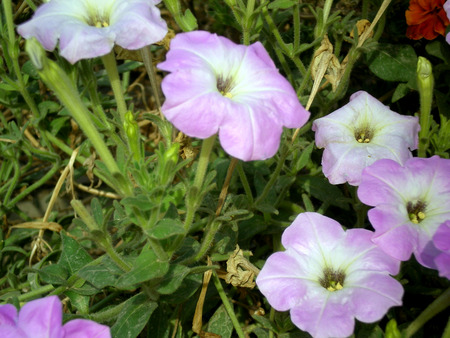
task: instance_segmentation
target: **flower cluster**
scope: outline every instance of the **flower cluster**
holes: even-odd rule
[[[417,148],[419,126],[417,117],[403,116],[394,112],[366,92],[360,91],[352,95],[348,104],[328,115],[313,122],[312,130],[316,132],[315,139],[317,147],[324,148],[322,163],[322,169],[324,174],[332,184],[339,184],[347,182],[352,185],[359,186],[363,169],[378,160],[385,158],[394,160],[402,164],[412,156],[411,151]]]
[[[71,320],[62,326],[62,305],[57,295],[31,301],[24,305],[18,313],[16,308],[12,304],[0,305],[0,337],[7,338],[42,338],[46,337],[59,338],[75,338],[79,337],[100,338],[110,338],[111,336],[109,327],[94,322],[89,320],[79,319]]]
[[[433,40],[439,35],[444,35],[446,27],[450,24],[449,18],[448,18],[444,9],[448,2],[444,6],[445,0],[411,0],[408,9],[405,14],[408,27],[406,34],[408,38],[416,40],[423,38],[429,40]]]
[[[167,31],[166,23],[160,16],[159,9],[155,6],[161,0],[82,0],[78,1],[68,0],[53,0],[44,4],[38,8],[31,19],[17,28],[19,34],[26,38],[34,37],[48,50],[54,50],[59,39],[60,54],[72,63],[84,59],[106,55],[111,51],[115,43],[120,46],[127,49],[138,49],[163,39]]]
[[[308,332],[315,337],[346,337],[352,334],[354,327],[354,319],[368,323],[380,320],[390,307],[402,305],[403,288],[400,283],[390,276],[399,273],[399,261],[382,252],[371,240],[372,232],[364,229],[353,229],[344,231],[339,223],[329,218],[316,213],[305,212],[299,215],[282,235],[282,243],[287,251],[274,253],[269,257],[257,278],[256,283],[271,305],[278,311],[290,311],[292,322],[301,329]]]
[[[166,98],[161,110],[167,119],[188,136],[205,139],[219,132],[220,144],[228,154],[245,161],[266,159],[273,156],[278,149],[283,126],[290,128],[298,128],[305,124],[309,117],[309,113],[301,105],[294,90],[287,80],[280,74],[261,43],[257,42],[249,46],[238,45],[224,37],[203,31],[178,34],[171,42],[170,49],[164,62],[158,65],[159,69],[170,72],[163,80],[162,89]]]

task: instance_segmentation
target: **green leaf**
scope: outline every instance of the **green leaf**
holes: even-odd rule
[[[329,184],[328,180],[324,178],[320,177],[308,176],[301,176],[298,180],[303,189],[310,195],[322,201],[341,208],[347,210],[349,209],[348,203],[345,198],[340,189],[333,185]]]
[[[178,288],[175,292],[169,295],[162,295],[160,299],[165,302],[173,304],[179,304],[184,302],[188,300],[198,289],[202,283],[202,274],[190,274],[184,279],[182,287]]]
[[[78,293],[72,290],[67,290],[63,293],[70,298],[70,300],[72,305],[82,314],[88,314],[89,312],[89,307],[90,297],[88,296],[81,295]]]
[[[377,49],[367,54],[367,62],[371,71],[380,78],[387,81],[396,81],[407,82],[415,78],[416,76],[417,56],[412,46],[408,45],[401,45],[379,44]]]
[[[311,154],[314,147],[314,142],[311,142],[306,148],[301,151],[301,154],[298,159],[293,166],[294,168],[294,172],[296,173],[305,167],[308,163],[311,157]]]
[[[411,90],[411,88],[405,83],[399,83],[393,94],[392,99],[392,103],[393,103],[399,100],[409,93]]]
[[[426,45],[425,49],[426,49],[427,53],[440,59],[447,63],[449,63],[450,57],[450,49],[448,45],[437,40],[434,41]]]
[[[165,239],[175,235],[184,235],[185,231],[182,222],[177,219],[170,219],[166,218],[159,221],[154,228],[150,229],[147,233],[151,238],[158,239]]]
[[[43,101],[38,104],[38,108],[40,113],[44,116],[45,116],[49,113],[53,113],[57,112],[60,108],[60,105],[57,103],[53,101]]]
[[[234,328],[231,320],[223,304],[216,310],[216,311],[211,318],[208,323],[207,330],[205,331],[217,334],[221,336],[221,338],[227,338],[231,337]]]
[[[101,289],[107,286],[115,286],[119,277],[124,273],[107,255],[105,255],[86,265],[78,271],[77,275],[84,279],[96,287],[96,288]]]
[[[269,10],[270,9],[286,9],[291,7],[295,5],[299,1],[289,0],[276,0],[272,2],[268,5]]]
[[[144,247],[141,253],[135,261],[133,269],[129,272],[121,276],[117,282],[117,287],[129,287],[134,285],[140,283],[153,279],[163,277],[168,271],[169,267],[169,263],[160,261],[152,249],[148,244],[146,247]]]
[[[92,214],[96,223],[101,227],[103,223],[103,210],[98,198],[93,198],[91,202],[91,206]]]
[[[140,293],[131,298],[124,303],[124,307],[118,317],[116,322],[111,329],[111,336],[117,338],[133,338],[138,336],[147,323],[153,311],[157,308],[158,304],[149,300],[143,293]]]
[[[157,289],[160,294],[170,294],[176,291],[181,285],[184,279],[188,274],[190,270],[187,266],[179,265],[171,264],[168,271],[163,278]]]
[[[48,284],[65,284],[66,281],[69,276],[68,271],[65,267],[60,265],[61,264],[51,264],[53,265],[48,265],[43,267],[42,269],[36,270],[36,271],[39,275],[42,281]]]
[[[62,246],[62,251],[60,259],[58,263],[63,267],[66,267],[71,276],[87,264],[91,262],[92,258],[76,240],[68,236],[61,232]]]

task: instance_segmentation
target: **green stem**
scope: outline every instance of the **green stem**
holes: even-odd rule
[[[115,251],[107,234],[104,233],[101,227],[87,210],[84,206],[82,202],[78,200],[72,200],[70,203],[75,211],[89,229],[97,243],[104,249],[109,256],[116,264],[120,268],[125,272],[131,271],[131,266],[128,265],[119,254]]]
[[[145,68],[149,77],[151,86],[157,107],[158,111],[162,111],[161,110],[160,94],[158,84],[156,77],[155,71],[153,66],[151,50],[150,46],[146,46],[141,49],[141,54]]]
[[[123,309],[125,305],[125,302],[124,302],[117,305],[104,311],[99,312],[88,315],[87,318],[94,321],[102,323],[103,322],[109,321],[113,318],[119,315]]]
[[[293,16],[294,36],[294,53],[297,53],[298,50],[300,45],[300,5],[297,3],[294,7]]]
[[[214,270],[212,276],[213,282],[218,292],[226,311],[228,314],[232,322],[237,334],[239,338],[245,338],[245,335],[242,329],[234,311],[233,307],[228,299],[228,298],[223,288],[219,278],[216,273]]]
[[[277,165],[269,181],[266,185],[262,193],[256,200],[255,204],[258,204],[266,198],[279,176],[283,166],[286,158],[288,154],[287,150],[281,154],[280,158],[277,163]]]
[[[40,113],[35,102],[32,98],[25,86],[20,67],[17,53],[19,48],[15,48],[16,40],[13,20],[12,13],[11,0],[2,0],[3,4],[8,34],[9,44],[9,49],[10,57],[12,61],[15,74],[17,78],[20,92],[28,106],[32,112],[35,118],[40,118]]]
[[[408,327],[405,332],[405,337],[408,338],[414,335],[425,323],[436,315],[444,310],[450,306],[450,288],[448,288],[423,311]]]
[[[65,72],[53,61],[48,59],[39,43],[34,38],[27,41],[26,49],[41,78],[50,89],[54,91],[56,95],[59,99],[69,111],[93,145],[107,168],[113,179],[113,175],[121,176],[119,168],[112,155],[102,138],[100,134],[93,124],[89,112],[79,96],[77,91]],[[123,179],[118,181],[113,186],[123,194],[127,195],[131,194],[129,185],[127,181]]]
[[[125,115],[127,111],[126,105],[119,75],[116,61],[114,52],[113,51],[102,57],[102,60],[104,64],[116,100],[117,106],[118,111],[120,116],[120,124],[122,127],[125,120]]]
[[[30,291],[25,294],[18,296],[18,300],[21,302],[23,302],[33,298],[37,296],[41,296],[41,295],[52,291],[56,288],[52,285],[46,285],[37,289]]]
[[[199,160],[197,165],[196,174],[193,185],[192,185],[188,194],[188,197],[186,205],[187,209],[184,227],[187,234],[188,233],[192,224],[194,217],[200,201],[198,200],[201,195],[202,187],[205,175],[208,167],[210,154],[214,145],[215,141],[217,135],[213,135],[203,141],[202,147]]]
[[[363,0],[362,3],[362,11],[361,18],[364,19],[368,19],[368,15],[369,7],[370,0]]]
[[[253,195],[248,181],[243,168],[241,162],[238,162],[237,164],[237,168],[239,176],[245,192],[249,201],[250,205],[253,204]]]
[[[199,251],[195,256],[192,262],[196,262],[200,260],[208,251],[211,247],[211,245],[213,242],[216,234],[220,228],[222,223],[219,221],[213,221],[211,224],[204,237]]]

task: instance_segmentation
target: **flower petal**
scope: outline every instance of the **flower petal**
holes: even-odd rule
[[[302,330],[309,332],[314,338],[329,337],[347,337],[351,335],[354,329],[355,321],[351,309],[347,306],[346,302],[342,302],[341,297],[345,292],[339,293],[330,293],[324,289],[314,292],[308,291],[308,297],[299,305],[291,309],[291,316],[292,322]]]
[[[357,319],[367,323],[371,323],[379,320],[385,315],[389,308],[402,305],[403,287],[397,280],[383,273],[362,273],[359,271],[351,275],[347,276],[346,281],[345,289],[351,289],[351,294],[348,306],[352,308]]]
[[[56,295],[34,300],[29,302],[22,307],[20,311],[17,326],[25,332],[33,332],[33,338],[62,337],[62,306],[60,300]]]
[[[75,319],[68,322],[63,326],[64,334],[64,338],[111,338],[110,329],[108,326],[102,325],[90,320],[79,319]]]
[[[259,274],[256,280],[258,287],[268,300],[271,305],[278,311],[284,311],[288,310],[297,304],[302,299],[306,292],[306,287],[305,283],[308,283],[308,274],[305,270],[306,265],[301,263],[309,261],[307,256],[295,256],[294,258],[292,253],[279,252],[270,256],[266,262],[263,269]]]
[[[0,326],[7,325],[14,326],[16,325],[17,315],[17,311],[16,307],[10,304],[6,304],[4,305],[0,305]]]

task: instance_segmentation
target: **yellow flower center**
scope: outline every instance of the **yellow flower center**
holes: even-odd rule
[[[319,279],[319,281],[320,285],[326,289],[331,292],[338,291],[342,289],[343,289],[344,282],[345,278],[345,274],[341,271],[339,270],[335,271],[329,268],[326,268],[323,272],[323,277]]]
[[[233,96],[231,93],[232,87],[233,89],[232,78],[229,78],[225,79],[221,76],[220,75],[217,79],[217,88],[221,95],[223,95],[223,96],[231,99]]]
[[[372,139],[374,135],[372,129],[366,126],[367,127],[364,127],[356,128],[354,136],[358,143],[369,143]]]
[[[410,221],[415,224],[418,224],[425,219],[426,215],[425,211],[426,209],[426,204],[422,201],[418,200],[420,201],[412,202],[411,201],[407,203],[407,211]]]

